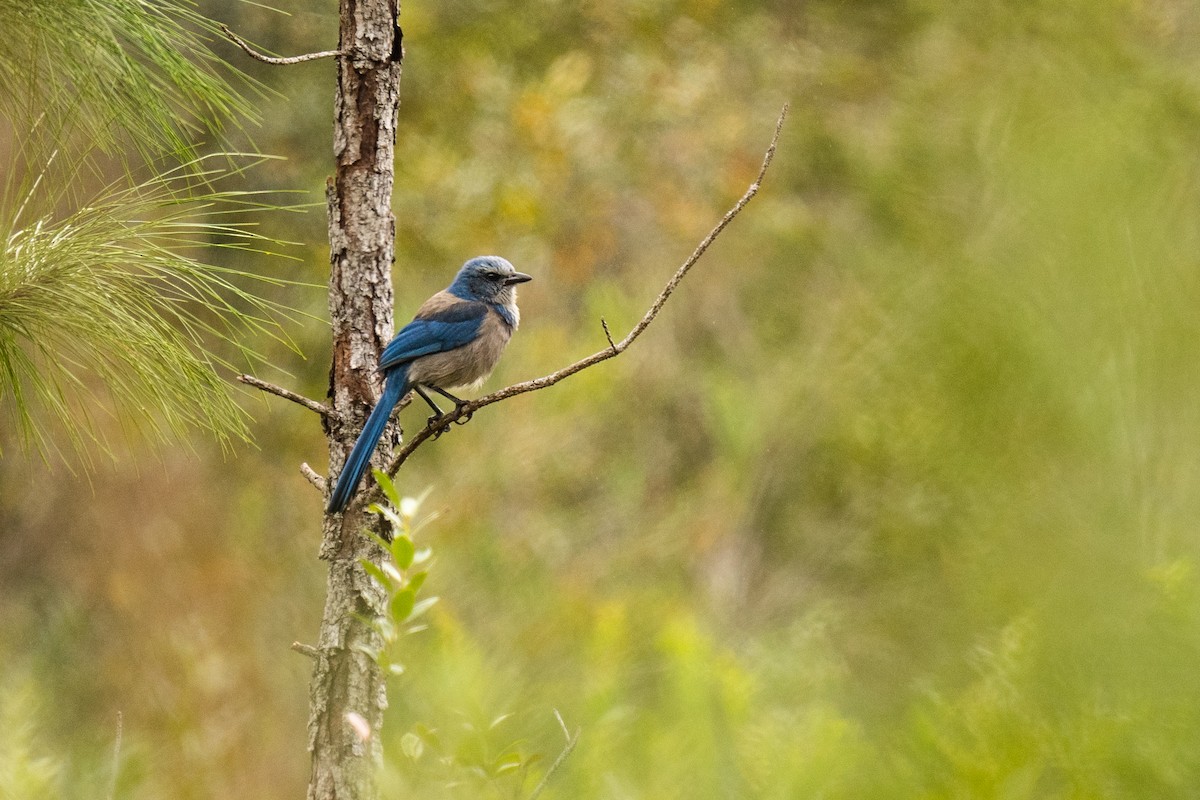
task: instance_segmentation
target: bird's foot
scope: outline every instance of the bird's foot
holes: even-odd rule
[[[449,432],[451,428],[450,423],[447,421],[435,429],[434,438],[437,439],[442,435]],[[437,426],[446,418],[442,415],[436,414],[430,416],[427,420],[427,425],[432,426]]]
[[[470,421],[473,416],[474,410],[463,411],[467,404],[466,402],[456,402],[455,411],[449,414],[439,414],[431,415],[427,420],[427,426],[437,426],[434,436],[435,439],[450,431],[452,424],[463,425]]]

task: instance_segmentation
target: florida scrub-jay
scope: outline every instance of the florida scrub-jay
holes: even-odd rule
[[[428,298],[413,318],[384,349],[377,368],[386,375],[383,392],[346,460],[327,504],[329,514],[343,511],[360,482],[395,405],[409,390],[414,390],[441,416],[441,411],[423,389],[430,388],[459,405],[463,402],[448,392],[458,387],[477,388],[491,373],[519,320],[516,285],[531,280],[530,276],[515,270],[511,263],[499,256],[482,256],[466,261],[449,287]]]

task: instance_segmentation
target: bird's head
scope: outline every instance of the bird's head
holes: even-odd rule
[[[460,270],[449,288],[449,292],[462,299],[509,305],[516,303],[516,285],[531,280],[531,276],[517,271],[510,262],[500,256],[480,256],[467,261]]]

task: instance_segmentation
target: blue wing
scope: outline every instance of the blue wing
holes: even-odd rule
[[[447,351],[467,344],[475,338],[487,313],[488,307],[485,303],[458,300],[452,303],[433,303],[432,299],[418,313],[417,317],[400,331],[382,352],[378,368],[382,370],[390,369],[425,355]]]

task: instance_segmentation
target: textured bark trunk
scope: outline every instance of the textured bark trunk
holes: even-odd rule
[[[327,185],[331,266],[329,304],[333,343],[329,401],[344,422],[329,425],[331,473],[342,464],[380,387],[375,368],[379,352],[393,333],[393,293],[390,272],[394,257],[394,220],[391,210],[394,148],[402,54],[398,0],[340,0],[340,35],[334,133],[335,173]],[[329,563],[327,596],[318,642],[310,696],[309,748],[313,758],[308,800],[343,800],[376,797],[373,774],[380,757],[379,730],[387,703],[385,679],[377,664],[361,647],[377,650],[380,644],[367,620],[383,612],[384,592],[363,572],[361,557],[380,563],[383,553],[359,532],[376,522],[353,510],[340,518],[325,518],[320,556]]]

